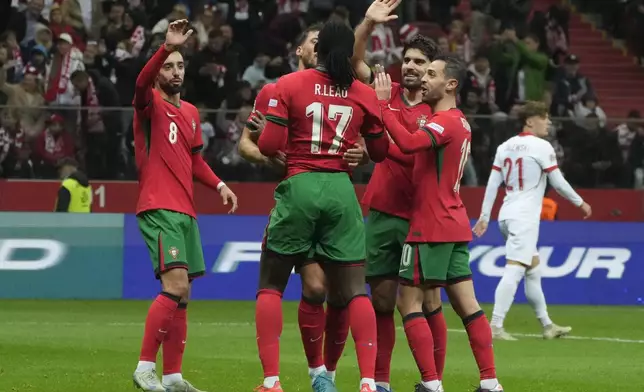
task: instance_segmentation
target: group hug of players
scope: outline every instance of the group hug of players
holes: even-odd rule
[[[526,280],[526,295],[544,329],[545,339],[569,334],[571,328],[557,326],[549,319],[541,285],[537,247],[540,205],[548,179],[555,189],[590,215],[590,208],[567,183],[557,168],[553,149],[543,138],[550,125],[545,105],[531,101],[522,111],[523,132],[499,147],[483,203],[482,214],[473,231],[480,236],[485,232],[498,187],[504,182],[507,194],[500,215],[501,229],[507,239],[507,269],[497,289],[492,327],[478,304],[471,280],[468,244],[472,237],[468,216],[459,195],[460,182],[470,153],[471,129],[464,115],[456,107],[456,96],[467,69],[460,60],[440,52],[429,38],[417,36],[403,49],[402,84],[395,84],[379,65],[373,71],[363,62],[366,42],[376,24],[389,21],[400,0],[375,0],[355,32],[342,23],[330,22],[307,29],[296,42],[300,69],[262,88],[239,144],[240,154],[250,161],[270,165],[285,176],[275,190],[275,200],[263,241],[255,317],[257,344],[265,378],[258,392],[282,392],[279,376],[279,355],[282,326],[282,296],[294,266],[302,279],[302,297],[297,314],[313,392],[335,392],[335,371],[350,330],[354,340],[360,374],[359,392],[391,392],[390,366],[395,340],[394,309],[401,314],[406,336],[421,376],[415,392],[441,392],[448,331],[441,307],[440,287],[444,288],[453,308],[463,321],[480,374],[479,392],[503,392],[496,375],[492,339],[515,339],[502,328],[521,278]],[[140,358],[133,377],[135,386],[149,392],[201,392],[181,376],[181,364],[187,336],[187,308],[192,280],[206,271],[193,201],[193,178],[220,192],[224,203],[237,207],[237,198],[203,161],[200,119],[195,107],[179,98],[185,72],[180,47],[192,33],[184,19],[170,24],[164,45],[153,55],[137,79],[134,107],[135,148],[141,188],[136,215],[162,289],[148,311]],[[370,208],[366,225],[350,177],[351,169],[370,160],[377,162],[362,203]],[[156,356],[163,346],[163,377],[156,376]],[[370,285],[372,299],[367,296],[365,281]]]

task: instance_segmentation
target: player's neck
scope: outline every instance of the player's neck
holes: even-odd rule
[[[181,101],[180,97],[180,93],[179,93],[172,95],[168,95],[163,89],[159,88],[157,88],[162,98],[166,101],[171,103],[176,106],[179,106]]]
[[[431,105],[432,109],[432,113],[440,112],[443,111],[447,111],[456,108],[456,101],[455,97],[451,96],[445,96],[445,97],[435,103]]]
[[[415,90],[411,90],[406,88],[403,91],[403,95],[408,104],[412,106],[416,105],[422,102],[422,93],[420,89]]]
[[[300,59],[298,62],[298,67],[297,71],[302,71],[306,69],[306,68],[302,61]]]

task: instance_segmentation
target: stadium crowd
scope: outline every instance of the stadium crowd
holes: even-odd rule
[[[56,178],[56,163],[63,158],[76,158],[91,179],[134,179],[131,105],[137,76],[153,48],[162,41],[169,22],[183,18],[191,19],[195,32],[186,51],[185,99],[201,108],[205,158],[224,180],[259,181],[276,179],[271,170],[245,162],[237,153],[237,143],[259,88],[298,68],[292,41],[308,24],[333,18],[355,26],[368,6],[370,0],[187,0],[183,1],[155,0],[13,0],[9,29],[0,35],[0,175],[6,178]],[[371,36],[368,62],[387,66],[394,78],[400,77],[401,44],[420,33],[431,36],[444,51],[456,53],[470,64],[467,82],[460,96],[460,105],[473,127],[472,152],[464,178],[464,185],[485,185],[497,146],[518,131],[514,113],[524,100],[544,100],[551,106],[551,115],[557,118],[550,136],[560,165],[573,186],[644,188],[644,132],[638,111],[623,108],[628,121],[616,122],[607,119],[594,94],[592,83],[579,72],[579,58],[568,50],[568,10],[554,5],[546,12],[532,12],[532,0],[461,1],[457,0],[408,0],[401,8],[401,18],[394,24],[378,27]],[[641,36],[644,29],[644,1],[610,1],[584,0],[581,9],[605,15],[603,28],[616,37],[627,39],[636,55],[644,58]],[[354,179],[364,183],[369,177],[371,166],[359,168]]]

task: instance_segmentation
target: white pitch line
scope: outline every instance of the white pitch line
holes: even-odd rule
[[[145,323],[137,322],[109,322],[105,323],[89,322],[49,322],[27,321],[0,321],[0,325],[31,326],[46,326],[50,327],[57,326],[97,326],[120,327],[142,327]],[[628,339],[609,337],[569,336],[561,338],[565,340],[594,341],[634,344],[644,344],[644,340],[634,339]],[[249,327],[254,326],[254,323],[248,322],[193,322],[189,325],[200,326],[223,327]],[[513,336],[529,338],[542,338],[542,335],[536,334],[512,333]],[[461,329],[447,329],[452,333],[466,333],[466,331]],[[294,323],[285,323],[285,325],[298,325]],[[402,326],[396,329],[403,330]]]

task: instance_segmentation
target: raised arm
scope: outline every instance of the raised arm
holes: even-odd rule
[[[358,79],[364,83],[372,84],[372,73],[370,68],[365,62],[365,58],[367,47],[367,43],[376,25],[380,23],[385,23],[389,21],[397,19],[398,15],[390,15],[403,0],[374,0],[368,9],[362,22],[357,26],[354,34],[355,38],[353,58],[351,59],[354,70]]]

